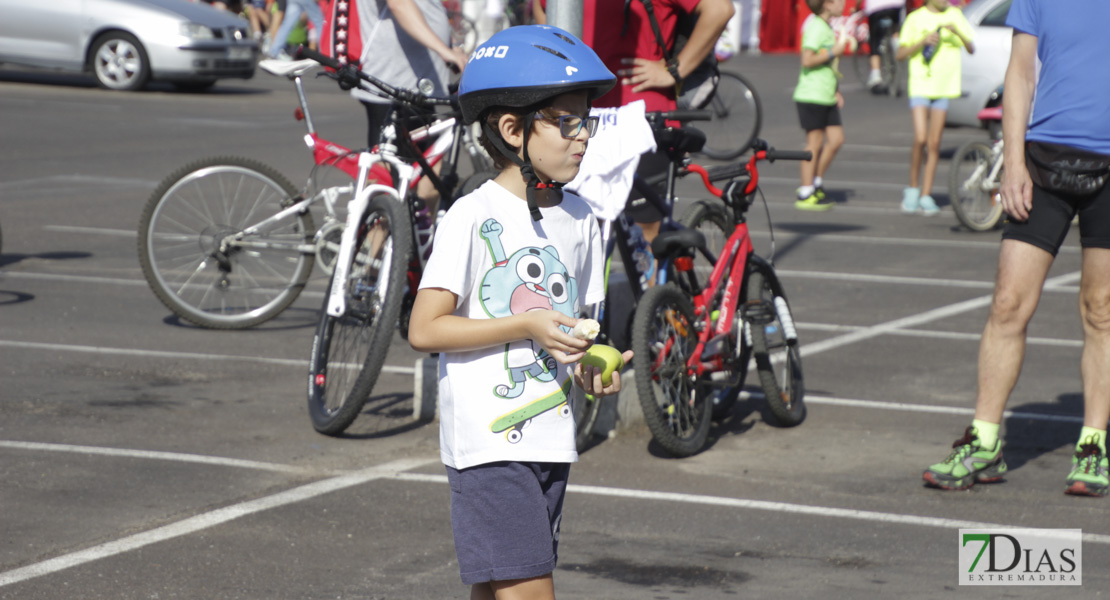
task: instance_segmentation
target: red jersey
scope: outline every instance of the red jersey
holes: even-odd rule
[[[617,75],[619,70],[632,67],[621,63],[623,58],[642,58],[650,60],[662,60],[664,56],[655,36],[644,6],[641,0],[630,0],[627,22],[625,27],[625,0],[583,0],[583,41],[596,52],[610,71]],[[647,111],[675,110],[674,87],[651,89],[636,93],[631,91],[634,86],[621,84],[622,79],[618,74],[618,83],[611,91],[594,101],[592,105],[598,107],[618,107],[640,99],[645,101]],[[675,25],[680,15],[692,12],[701,0],[652,0],[654,13],[664,39],[673,47]]]

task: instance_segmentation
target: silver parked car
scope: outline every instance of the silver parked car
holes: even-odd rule
[[[150,80],[170,81],[184,88],[201,89],[209,87],[221,78],[249,78],[253,76],[259,52],[258,43],[251,38],[248,23],[237,16],[202,3],[195,3],[185,0],[0,0],[0,62],[93,74],[101,86],[115,90],[134,90],[142,88]]]
[[[1012,0],[973,0],[962,10],[974,30],[975,55],[963,52],[961,71],[962,96],[950,102],[946,120],[949,125],[983,126],[977,116],[979,111],[986,107],[992,95],[1003,83],[1009,59],[1013,29],[1005,25]]]

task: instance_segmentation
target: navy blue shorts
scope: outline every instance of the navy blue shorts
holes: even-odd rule
[[[556,566],[560,521],[570,467],[569,463],[540,463],[498,462],[480,465],[461,470],[446,467],[451,493],[452,528],[462,583],[469,585],[487,582],[533,578],[553,572]]]

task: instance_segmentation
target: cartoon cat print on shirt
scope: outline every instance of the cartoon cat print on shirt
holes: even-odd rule
[[[490,317],[499,318],[534,310],[555,310],[574,318],[579,308],[577,283],[560,260],[555,246],[521,248],[508,257],[501,241],[503,227],[496,219],[488,219],[482,224],[479,234],[489,248],[494,265],[482,278],[480,300],[483,308]],[[547,351],[530,339],[506,344],[504,356],[508,383],[495,386],[494,393],[501,398],[515,398],[523,394],[528,377],[545,382],[554,381],[557,362]],[[570,327],[560,326],[567,333]]]

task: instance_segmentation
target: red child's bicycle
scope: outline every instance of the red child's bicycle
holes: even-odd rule
[[[646,421],[654,437],[669,453],[680,457],[692,455],[705,446],[713,413],[729,410],[741,392],[750,361],[753,357],[770,410],[782,425],[797,425],[804,419],[804,388],[798,338],[786,295],[770,261],[754,253],[745,216],[759,190],[758,162],[764,160],[811,160],[809,151],[782,151],[769,148],[764,140],[756,140],[748,163],[709,169],[691,163],[684,169],[701,176],[706,189],[725,202],[736,224],[718,258],[708,249],[704,235],[692,228],[661,233],[652,243],[652,250],[660,265],[658,272],[671,280],[648,290],[638,304],[633,321],[632,345],[636,358],[636,386]],[[698,279],[693,259],[700,253],[715,266],[704,285]],[[730,179],[722,190],[709,182]]]

